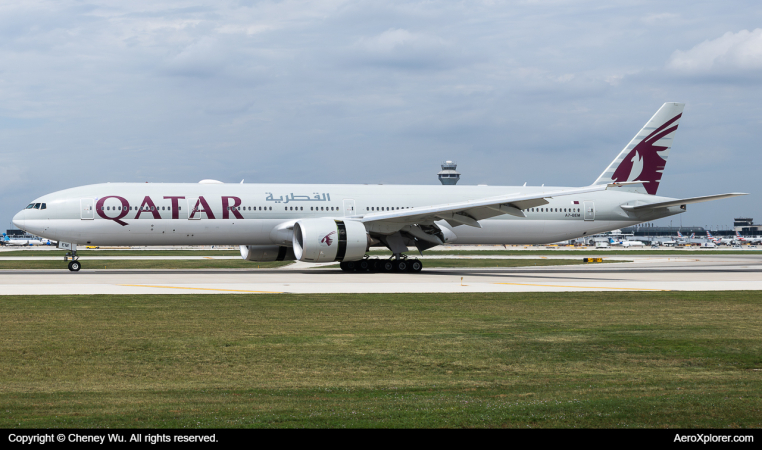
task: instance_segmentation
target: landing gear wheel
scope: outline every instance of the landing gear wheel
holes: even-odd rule
[[[371,271],[374,272],[379,272],[383,270],[383,264],[381,260],[376,259],[371,261]]]
[[[395,267],[395,271],[399,272],[403,272],[408,271],[409,263],[405,260],[398,260],[394,262]]]
[[[353,261],[349,261],[347,262],[343,262],[343,263],[345,267],[345,271],[349,272],[353,272],[357,270],[357,262]]]
[[[344,262],[340,262],[340,268],[341,270],[346,272],[347,270],[348,272],[346,265],[346,263]]]
[[[416,273],[421,271],[422,269],[422,264],[420,260],[416,259],[411,262],[409,262],[409,270],[412,272]]]
[[[363,260],[358,263],[358,271],[365,272],[367,272],[371,270],[371,262],[367,260]]]
[[[391,272],[394,270],[395,266],[395,265],[392,261],[388,260],[389,261],[384,261],[381,266],[383,271],[386,272]]]
[[[68,267],[69,270],[74,272],[78,272],[81,268],[81,265],[78,260],[77,262],[76,260],[74,261],[69,262]]]

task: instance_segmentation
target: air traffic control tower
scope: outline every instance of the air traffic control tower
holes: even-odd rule
[[[452,161],[446,161],[441,165],[442,169],[438,174],[439,181],[444,185],[454,185],[458,182],[460,177],[460,173],[456,171],[457,164]]]

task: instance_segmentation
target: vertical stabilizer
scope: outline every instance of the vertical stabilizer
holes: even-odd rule
[[[637,191],[655,195],[658,189],[666,163],[685,104],[669,102],[664,104],[637,134],[598,178],[594,184],[604,184],[613,182],[638,181],[644,181],[642,189],[639,184],[634,187]]]

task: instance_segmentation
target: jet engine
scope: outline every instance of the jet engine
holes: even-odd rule
[[[294,225],[293,232],[293,250],[296,260],[312,262],[347,261],[356,261],[361,260],[369,248],[370,238],[363,223],[351,220],[338,220],[327,218],[298,220]]]
[[[296,258],[293,251],[290,247],[274,245],[241,245],[240,248],[241,255],[244,260],[264,262],[269,261],[280,261],[295,260]]]

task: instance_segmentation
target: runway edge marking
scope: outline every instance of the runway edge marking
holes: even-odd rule
[[[516,283],[493,283],[495,284],[510,285],[527,286],[550,287],[567,288],[590,289],[607,289],[626,290],[649,291],[662,291],[666,292],[672,290],[666,289],[660,289],[638,288],[612,287],[601,287],[579,286],[555,285],[534,284]]]
[[[133,287],[158,288],[173,289],[201,290],[212,291],[234,292],[255,293],[267,293],[280,294],[284,292],[270,291],[264,291],[242,290],[225,289],[203,288],[186,287],[172,286],[148,285],[141,285],[121,284],[118,286]]]

